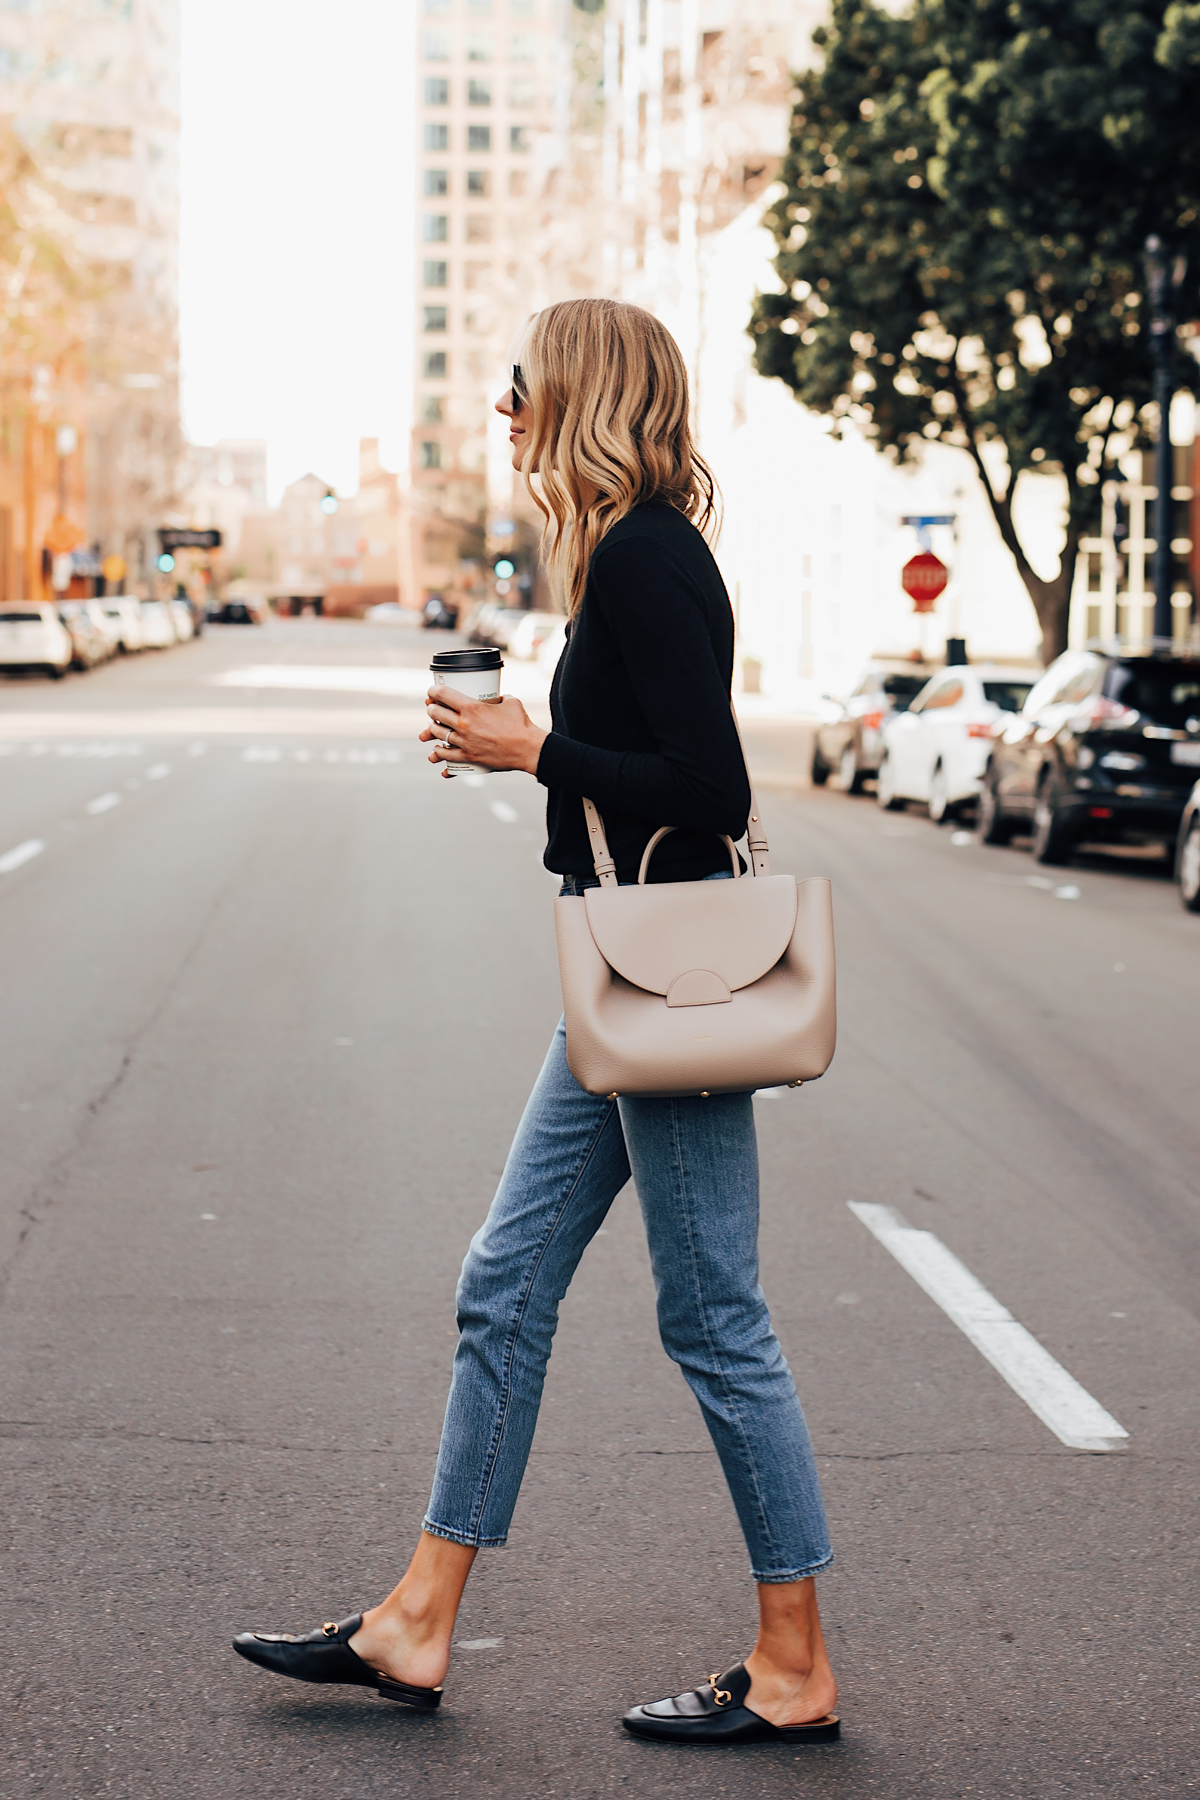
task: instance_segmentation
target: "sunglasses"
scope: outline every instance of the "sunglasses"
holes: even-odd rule
[[[512,365],[512,379],[511,386],[513,398],[519,408],[525,406],[528,402],[528,394],[524,384],[521,365]]]

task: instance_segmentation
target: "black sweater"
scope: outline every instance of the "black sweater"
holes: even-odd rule
[[[561,874],[591,875],[593,863],[581,796],[593,799],[601,814],[620,880],[634,880],[645,844],[658,826],[680,826],[653,853],[649,880],[694,880],[730,864],[717,833],[740,839],[749,817],[749,785],[730,707],[735,625],[723,581],[701,533],[676,508],[655,502],[637,508],[610,529],[593,554],[583,601],[570,629],[551,687],[552,729],[540,752],[536,778],[548,788],[546,868]]]

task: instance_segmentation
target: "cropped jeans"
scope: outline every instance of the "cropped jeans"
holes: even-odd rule
[[[533,1437],[560,1303],[586,1247],[632,1173],[647,1233],[662,1343],[696,1396],[729,1486],[757,1583],[788,1583],[815,1574],[832,1562],[817,1470],[793,1378],[773,1332],[758,1278],[758,1166],[751,1094],[675,1098],[623,1097],[616,1101],[590,1095],[575,1081],[566,1063],[564,1025],[560,1022],[525,1110],[488,1216],[469,1247],[457,1291],[459,1340],[425,1531],[466,1546],[504,1545]]]

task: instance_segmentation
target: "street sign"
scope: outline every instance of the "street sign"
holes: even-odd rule
[[[220,548],[222,543],[222,533],[216,529],[199,529],[165,527],[157,529],[161,548],[164,553],[186,548],[213,550]]]
[[[84,532],[64,516],[60,514],[56,515],[47,531],[45,541],[46,547],[54,556],[68,554],[84,541]]]
[[[125,576],[127,572],[127,565],[125,559],[117,553],[110,553],[104,560],[101,567],[101,571],[106,582],[115,583],[120,582]]]
[[[904,566],[901,573],[901,580],[904,590],[913,599],[915,612],[922,613],[931,611],[937,598],[947,586],[948,571],[939,558],[930,552],[921,552],[910,559]]]

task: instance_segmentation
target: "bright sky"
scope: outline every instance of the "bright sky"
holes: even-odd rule
[[[411,364],[412,127],[411,0],[200,0],[182,0],[182,341],[185,430],[196,443],[237,436],[267,439],[271,495],[311,468],[344,492],[356,487],[358,437],[380,436],[389,467],[406,463]]]

